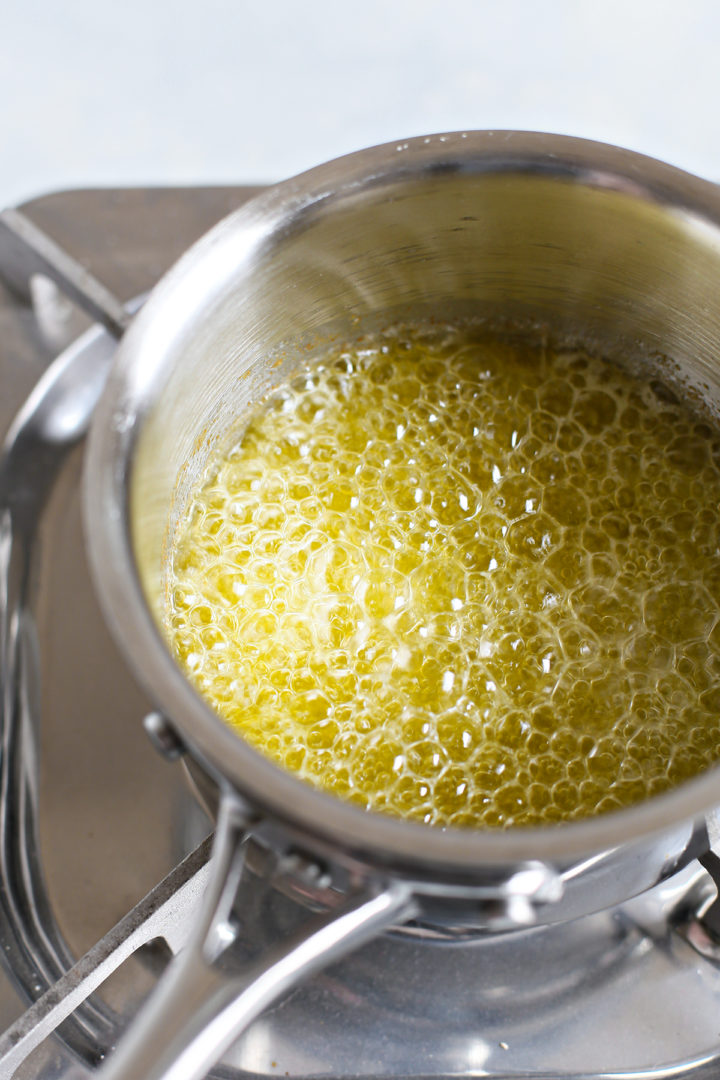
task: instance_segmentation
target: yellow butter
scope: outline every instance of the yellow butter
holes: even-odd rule
[[[167,627],[173,650],[199,689],[240,736],[314,785],[368,808],[432,824],[485,827],[540,824],[600,813],[644,799],[701,771],[720,756],[720,435],[659,387],[652,387],[589,355],[482,341],[465,328],[398,330],[326,356],[257,409],[232,452],[213,463],[194,499],[174,556]]]

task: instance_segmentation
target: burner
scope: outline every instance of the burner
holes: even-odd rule
[[[17,513],[0,515],[0,561],[7,590],[0,642],[4,672],[0,877],[0,924],[5,972],[0,981],[0,1077],[80,1079],[93,1076],[102,1057],[140,1007],[172,954],[183,946],[206,880],[210,824],[178,766],[153,754],[141,721],[151,710],[108,637],[88,576],[82,536],[79,490],[84,424],[113,350],[111,340],[41,277],[32,281],[30,305],[0,284],[0,368],[3,432],[53,357],[67,347],[63,369],[54,368],[24,411],[25,423],[0,474],[4,492],[13,491]],[[583,919],[508,933],[459,935],[444,940],[424,930],[385,934],[315,977],[262,1014],[214,1070],[216,1077],[429,1077],[644,1078],[716,1077],[720,1068],[720,954],[711,935],[713,883],[697,862],[634,901]],[[30,220],[125,303],[144,293],[195,238],[254,192],[249,188],[69,192],[48,196],[21,208]],[[296,915],[297,900],[285,893],[282,874],[270,891],[248,898],[235,950],[250,958]],[[45,415],[43,403],[73,380],[80,388],[76,408]]]

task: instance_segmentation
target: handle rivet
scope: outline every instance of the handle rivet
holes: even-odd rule
[[[177,761],[186,751],[186,747],[167,718],[160,712],[154,711],[149,713],[144,717],[143,726],[153,745],[159,753],[169,761]]]

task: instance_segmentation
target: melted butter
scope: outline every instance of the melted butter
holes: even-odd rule
[[[720,438],[670,397],[587,355],[474,342],[469,332],[445,329],[396,333],[329,356],[281,390],[252,417],[233,451],[210,467],[177,544],[171,578],[168,629],[174,652],[200,690],[235,731],[277,762],[320,788],[365,807],[436,825],[495,827],[538,824],[602,813],[643,799],[696,774],[720,757]]]

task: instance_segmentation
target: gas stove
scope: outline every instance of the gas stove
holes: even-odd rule
[[[183,942],[203,888],[212,826],[186,781],[181,767],[154,753],[141,721],[152,709],[112,644],[97,606],[86,563],[80,509],[82,430],[74,437],[46,437],[43,462],[25,468],[23,439],[17,440],[4,479],[26,475],[28,512],[18,536],[11,534],[0,513],[0,553],[5,591],[0,629],[4,668],[0,824],[0,1078],[74,1080],[91,1077]],[[211,1075],[219,1077],[401,1077],[668,1078],[720,1076],[720,952],[710,931],[714,883],[697,863],[632,902],[573,922],[500,934],[473,934],[453,940],[388,933],[292,992],[257,1020]],[[22,206],[22,213],[125,303],[137,301],[196,238],[255,192],[253,188],[64,191]],[[109,338],[41,276],[32,280],[31,302],[0,284],[0,429],[4,435],[49,363],[65,349],[68,365],[101,363],[111,348]],[[267,936],[265,902],[256,904],[242,931],[249,946]]]

